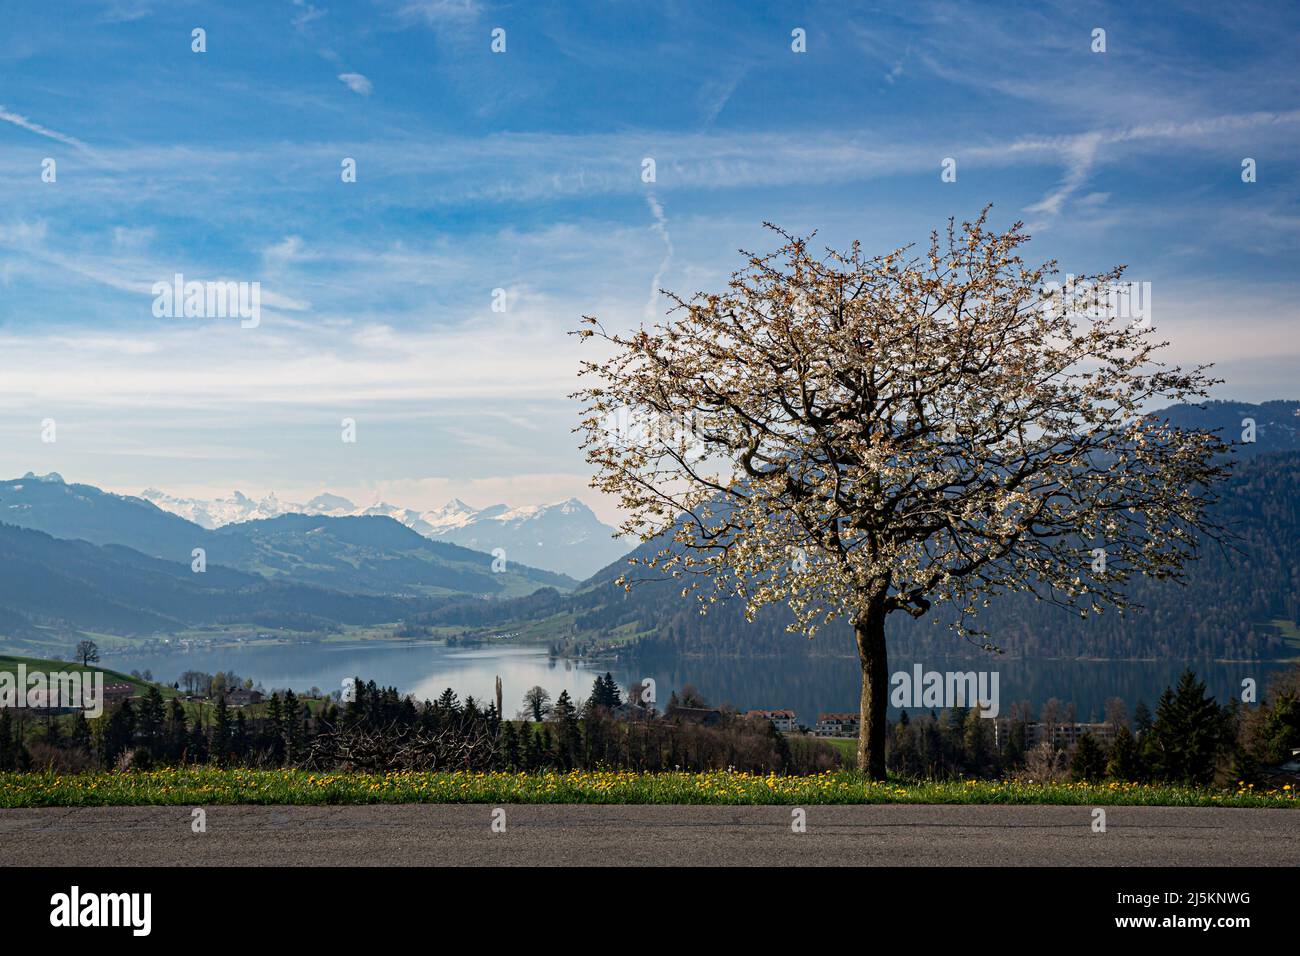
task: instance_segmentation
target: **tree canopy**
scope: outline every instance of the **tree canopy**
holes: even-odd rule
[[[680,298],[662,323],[618,333],[588,315],[577,334],[604,344],[604,356],[583,363],[581,434],[596,488],[616,496],[627,515],[622,531],[670,542],[642,562],[680,581],[706,605],[738,595],[751,615],[766,605],[785,603],[795,615],[791,627],[809,635],[842,616],[857,628],[863,665],[884,663],[883,621],[894,610],[919,617],[941,602],[957,607],[954,626],[961,634],[980,634],[976,614],[996,594],[1021,591],[1086,615],[1129,604],[1122,584],[1136,574],[1177,579],[1203,537],[1220,531],[1208,514],[1229,447],[1212,432],[1176,429],[1140,414],[1149,405],[1202,398],[1214,383],[1203,366],[1187,371],[1160,362],[1161,342],[1148,321],[1136,321],[1122,309],[1121,267],[1055,284],[1055,262],[1028,268],[1017,250],[1029,239],[1019,222],[1000,234],[987,228],[987,209],[975,220],[934,233],[925,252],[910,246],[870,257],[858,245],[814,254],[809,240],[768,225],[783,241],[775,253],[752,254],[723,291]],[[863,759],[868,731],[864,683]]]

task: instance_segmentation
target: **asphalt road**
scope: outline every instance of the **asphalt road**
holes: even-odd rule
[[[806,833],[793,833],[790,807],[606,806],[505,806],[505,833],[493,833],[491,805],[411,805],[326,807],[207,807],[205,833],[193,833],[191,807],[60,808],[0,811],[0,864],[25,866],[176,865],[215,866],[288,865],[705,865],[815,866],[820,865],[1043,865],[1062,866],[1208,865],[1293,866],[1300,864],[1300,813],[1285,810],[1125,807],[1106,808],[1106,833],[1093,832],[1092,807],[1026,806],[840,806],[807,808]]]

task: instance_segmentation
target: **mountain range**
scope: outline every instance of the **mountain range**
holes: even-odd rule
[[[15,650],[37,649],[62,635],[91,634],[152,635],[196,627],[237,623],[266,629],[285,628],[300,632],[334,631],[341,625],[384,624],[431,606],[418,599],[348,593],[291,583],[284,583],[219,566],[209,566],[203,574],[194,573],[189,563],[161,560],[118,545],[94,545],[85,541],[59,539],[38,531],[0,524],[0,642]],[[70,647],[71,636],[60,645]]]
[[[1256,404],[1227,400],[1206,402],[1202,405],[1175,405],[1156,413],[1176,427],[1218,430],[1225,441],[1232,442],[1239,457],[1248,458],[1260,454],[1300,450],[1300,401],[1278,400]],[[1254,441],[1245,440],[1248,422],[1254,422]]]
[[[256,500],[236,491],[226,498],[206,499],[176,497],[151,487],[138,496],[163,510],[184,518],[210,531],[232,524],[298,514],[348,517],[385,516],[432,540],[445,541],[488,554],[502,548],[509,559],[583,580],[627,551],[630,545],[615,538],[616,530],[600,522],[590,509],[576,497],[550,504],[512,508],[501,503],[477,510],[457,498],[438,509],[419,511],[381,502],[362,507],[339,495],[322,493],[305,502],[282,501],[273,493]]]
[[[522,548],[496,542],[510,528],[543,530],[572,521],[590,525],[595,516],[563,507],[476,510],[456,501],[421,518],[430,529],[455,529],[480,550],[420,532],[392,515],[358,513],[345,499],[323,495],[313,499],[317,514],[264,512],[261,518],[202,525],[145,499],[31,473],[0,484],[0,644],[23,651],[65,643],[80,633],[152,636],[200,626],[249,625],[292,632],[329,632],[351,625],[400,624],[408,635],[482,628],[515,631],[528,638],[590,646],[631,638],[645,653],[766,655],[852,653],[851,637],[844,628],[827,630],[812,643],[786,632],[787,613],[772,607],[748,624],[736,604],[723,603],[705,618],[673,581],[650,582],[626,592],[611,583],[628,566],[621,552],[583,581],[517,561]],[[1254,418],[1256,442],[1237,446],[1238,463],[1215,509],[1236,535],[1230,548],[1207,547],[1188,570],[1186,587],[1140,579],[1132,585],[1143,612],[1080,619],[1018,597],[999,599],[982,617],[991,634],[1009,653],[1040,657],[1265,658],[1300,653],[1300,402],[1221,402],[1202,408],[1177,407],[1156,413],[1181,426],[1220,427],[1235,441],[1245,418]],[[897,615],[890,638],[937,654],[963,650],[945,629]],[[207,566],[194,572],[195,549],[201,549]],[[637,549],[645,554],[664,545],[656,539]],[[504,564],[486,551],[504,546]]]
[[[496,561],[492,556],[447,542],[430,540],[386,516],[333,516],[292,514],[207,529],[140,498],[109,493],[90,485],[65,482],[57,473],[38,477],[30,473],[20,479],[0,482],[0,523],[40,531],[57,538],[78,539],[97,545],[115,545],[170,562],[192,563],[194,549],[203,549],[205,564],[253,573],[268,580],[279,580],[353,593],[407,597],[469,596],[510,598],[547,586],[569,591],[576,583],[572,578],[510,560]]]

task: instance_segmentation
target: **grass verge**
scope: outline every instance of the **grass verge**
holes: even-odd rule
[[[1290,808],[1300,806],[1294,788],[1260,792],[1249,786],[1223,791],[1172,786],[1111,783],[1026,784],[996,781],[891,781],[873,784],[850,772],[833,772],[801,777],[766,776],[722,771],[702,773],[639,773],[628,771],[577,771],[566,773],[395,772],[376,774],[190,767],[141,772],[62,774],[52,772],[0,773],[0,808],[137,805],[283,804],[527,803],[789,805],[908,803],[931,804],[1025,804],[1195,806]]]

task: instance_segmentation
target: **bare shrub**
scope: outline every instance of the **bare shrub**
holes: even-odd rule
[[[1017,782],[1030,783],[1059,783],[1068,779],[1068,768],[1065,754],[1054,747],[1050,742],[1045,740],[1032,747],[1026,754],[1024,768],[1013,777]]]
[[[77,748],[64,749],[44,742],[37,742],[30,745],[29,749],[32,771],[50,770],[61,773],[78,773],[96,769],[97,761],[91,754],[84,750]]]

